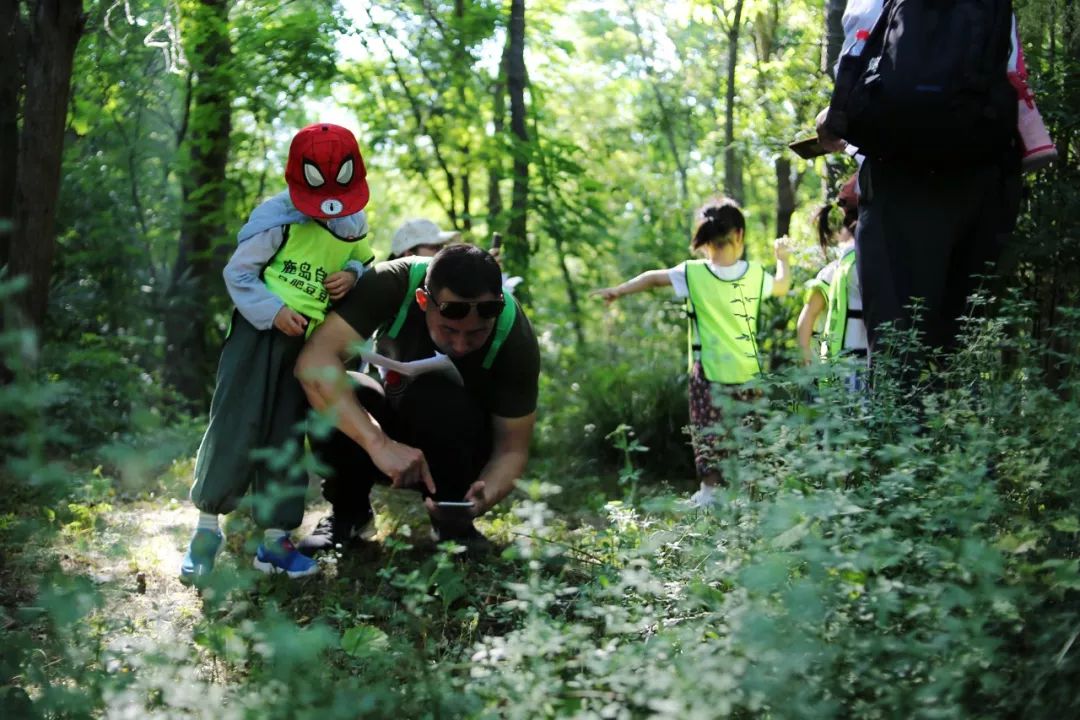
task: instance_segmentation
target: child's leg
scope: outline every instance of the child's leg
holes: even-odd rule
[[[300,526],[303,519],[308,477],[303,463],[306,413],[308,405],[302,386],[294,375],[294,364],[304,341],[302,337],[294,338],[275,333],[271,349],[262,404],[264,411],[261,420],[260,442],[251,449],[259,451],[260,459],[254,463],[252,473],[253,517],[260,528],[290,531]]]
[[[264,529],[264,538],[256,553],[253,567],[267,573],[283,573],[293,578],[307,576],[317,572],[317,563],[297,550],[288,533],[299,526],[303,519],[308,477],[304,459],[305,422],[308,405],[302,386],[294,374],[295,362],[305,338],[274,333],[271,344],[262,404],[265,410],[260,434],[262,438],[259,461],[255,463],[252,482],[253,498],[253,516],[257,524]]]
[[[219,364],[215,391],[211,406],[209,423],[199,448],[190,496],[195,507],[205,513],[226,514],[234,511],[250,486],[254,470],[250,451],[265,444],[266,402],[266,384],[271,370],[272,336],[283,334],[270,331],[259,332],[236,312],[232,330],[224,346]]]
[[[719,438],[716,432],[716,428],[721,418],[712,396],[713,389],[712,384],[705,377],[700,364],[696,364],[690,373],[689,386],[691,437],[696,471],[702,487],[690,499],[691,505],[704,506],[712,504],[714,488],[724,482],[718,466],[719,458]]]

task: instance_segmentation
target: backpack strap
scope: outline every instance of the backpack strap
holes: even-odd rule
[[[504,297],[506,301],[497,321],[491,345],[481,365],[486,370],[490,368],[499,350],[509,334],[516,319],[517,313],[517,303],[515,298],[504,289]]]
[[[282,236],[282,240],[279,246],[263,265],[259,272],[259,279],[263,281],[266,270],[285,247],[289,239],[291,224],[280,225]]]
[[[691,261],[686,264],[684,272],[687,285],[687,294],[685,308],[689,323],[688,328],[690,349],[691,363],[695,360],[700,360],[702,347],[696,309],[693,300],[693,293],[691,290],[691,281],[690,262],[698,262],[696,261]]]
[[[426,259],[413,262],[409,270],[409,281],[407,291],[393,322],[385,333],[388,338],[393,339],[397,337],[407,317],[415,298],[415,292],[424,281],[430,260]],[[510,333],[515,322],[517,314],[517,303],[510,292],[504,288],[503,293],[507,301],[504,306],[496,323],[492,343],[482,363],[483,369],[490,369],[501,347]]]
[[[394,339],[399,333],[415,297],[415,292],[424,280],[430,260],[415,261],[410,267],[408,288],[394,321],[387,332],[387,337]]]

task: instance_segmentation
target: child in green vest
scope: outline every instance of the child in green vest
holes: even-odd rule
[[[285,175],[288,190],[260,205],[238,235],[239,243],[223,274],[236,308],[220,360],[208,426],[197,455],[194,482],[189,496],[199,512],[198,523],[180,568],[181,581],[195,582],[210,572],[223,541],[217,515],[234,511],[250,487],[254,494],[254,518],[265,534],[253,564],[260,571],[300,577],[316,573],[317,563],[296,551],[288,533],[302,523],[307,473],[289,473],[289,468],[252,457],[253,451],[267,449],[272,456],[289,442],[302,442],[302,424],[308,407],[304,391],[294,375],[294,364],[306,337],[325,319],[330,302],[342,299],[374,257],[366,240],[367,222],[363,209],[369,198],[365,167],[354,135],[342,126],[317,124],[301,129],[291,142]]]
[[[718,429],[726,424],[715,397],[722,393],[740,399],[750,399],[755,393],[746,385],[761,373],[761,367],[756,335],[762,298],[787,294],[791,282],[787,263],[789,249],[785,238],[775,240],[776,272],[775,279],[759,263],[744,260],[745,218],[737,203],[730,199],[718,198],[698,209],[690,248],[693,253],[704,255],[703,259],[685,261],[670,269],[647,271],[617,286],[593,291],[608,302],[629,294],[664,286],[673,287],[676,297],[686,299],[689,318],[689,386],[691,427],[696,469],[701,483],[700,488],[690,499],[691,506],[700,507],[713,504],[715,486],[721,482],[719,441],[722,436]]]
[[[817,349],[821,359],[838,358],[842,355],[866,357],[867,349],[866,328],[862,318],[862,301],[858,275],[855,264],[855,228],[858,217],[858,198],[855,185],[857,177],[853,176],[842,187],[836,203],[842,213],[842,220],[835,222],[832,205],[826,204],[817,211],[814,217],[822,250],[828,255],[834,247],[837,257],[822,269],[808,285],[807,298],[798,320],[797,335],[805,365],[811,362]],[[820,349],[811,347],[815,326],[821,314],[826,314]]]

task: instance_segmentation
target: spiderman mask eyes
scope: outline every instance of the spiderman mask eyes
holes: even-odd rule
[[[354,165],[354,161],[350,156],[342,165],[338,172],[336,180],[341,185],[346,185],[353,179]]]
[[[317,166],[309,161],[304,161],[303,167],[305,180],[310,187],[317,188],[325,184],[325,179]]]
[[[307,184],[313,188],[318,188],[323,186],[326,181],[322,173],[317,165],[309,161],[305,160],[303,165],[304,169],[304,177]],[[344,186],[348,185],[353,178],[354,172],[354,160],[348,157],[342,164],[336,176],[336,182],[340,185]]]

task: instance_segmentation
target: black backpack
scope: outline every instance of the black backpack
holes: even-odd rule
[[[1017,95],[1007,78],[1012,16],[1011,0],[887,0],[859,56],[842,56],[825,125],[830,131],[859,148],[866,157],[894,162],[935,166],[995,161],[1015,151],[1017,126]]]

